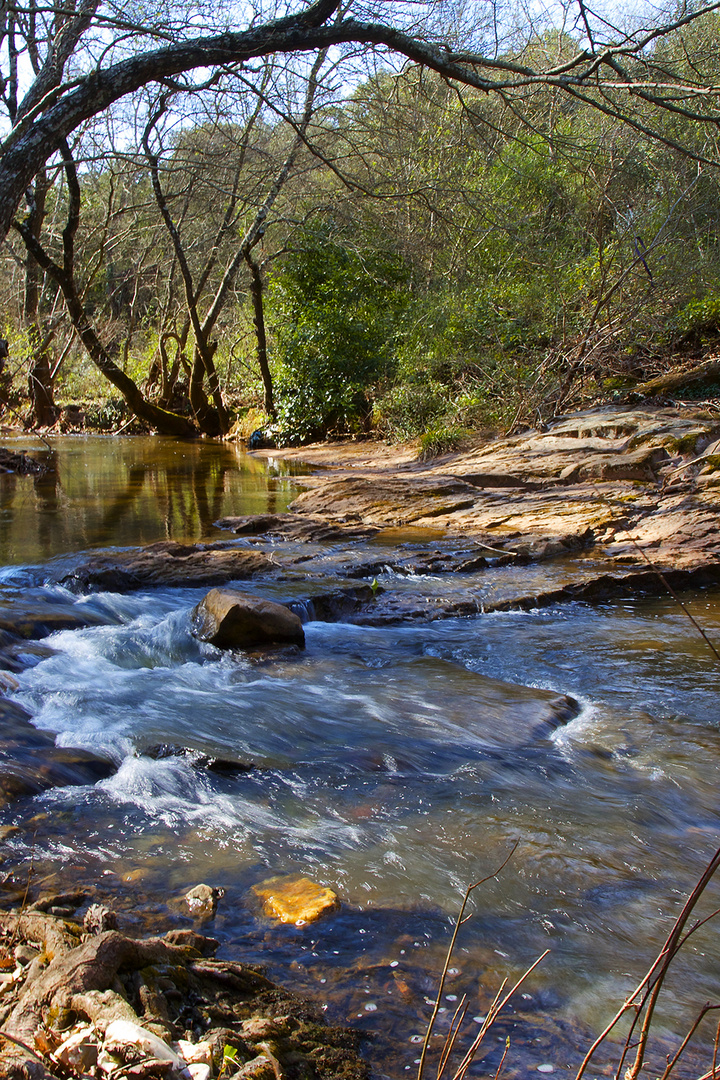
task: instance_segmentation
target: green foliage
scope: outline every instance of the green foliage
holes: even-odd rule
[[[467,429],[451,426],[445,426],[441,422],[430,427],[420,438],[420,458],[424,461],[461,448],[463,442],[469,434]]]
[[[230,1045],[226,1044],[223,1048],[223,1053],[222,1064],[219,1076],[237,1069],[240,1063],[238,1049]]]
[[[701,337],[706,336],[715,337],[720,331],[720,291],[711,288],[704,296],[693,298],[678,311],[671,325],[676,334],[686,337],[690,336]]]
[[[351,431],[361,427],[369,411],[365,390],[393,368],[395,360],[395,344],[399,322],[407,300],[407,271],[399,257],[380,248],[359,250],[351,233],[327,223],[322,227],[304,231],[293,251],[271,275],[269,297],[275,336],[275,383],[280,438],[293,443],[321,437],[331,430]]]
[[[93,430],[103,432],[111,432],[117,430],[127,418],[127,407],[123,398],[110,398],[102,401],[89,403],[85,410],[85,422],[87,427]]]
[[[417,377],[427,373],[416,372],[409,380],[400,382],[378,396],[375,403],[373,418],[380,431],[388,437],[398,440],[409,440],[421,434],[439,420],[445,413],[448,407],[448,386],[429,376],[425,378]]]
[[[673,142],[707,154],[707,129],[680,112],[652,115],[639,98],[634,128],[547,87],[535,86],[505,102],[466,88],[461,97],[428,71],[409,71],[400,76],[381,72],[357,87],[349,98],[320,109],[314,139],[324,158],[339,163],[347,184],[303,149],[267,220],[260,259],[268,276],[267,317],[280,441],[300,442],[371,426],[390,439],[420,438],[424,452],[439,453],[470,428],[507,427],[556,401],[572,358],[582,348],[575,403],[637,383],[657,370],[657,353],[688,341],[703,346],[720,332],[720,177],[672,149]],[[88,312],[125,371],[143,387],[162,338],[172,358],[188,315],[171,242],[157,215],[146,169],[130,156],[83,172],[81,224],[76,243],[78,280]],[[162,160],[162,180],[196,282],[203,281],[199,313],[206,312],[238,243],[288,151],[291,130],[240,98],[234,122],[206,120],[168,138]],[[225,398],[239,409],[262,403],[245,269],[242,264],[213,333],[216,367]],[[716,82],[720,18],[716,16],[658,40],[651,61]],[[31,352],[22,327],[22,274],[8,272],[4,308],[10,321],[13,392],[25,396]],[[58,396],[85,400],[102,399],[109,388],[75,347],[58,375]],[[527,44],[525,62],[558,65],[575,54],[577,42],[567,34],[548,30]],[[47,249],[61,258],[66,192],[61,183],[48,195]],[[45,282],[39,308],[45,318],[58,311],[57,288]],[[665,144],[641,135],[650,126],[666,137]],[[61,333],[51,346],[59,357]]]

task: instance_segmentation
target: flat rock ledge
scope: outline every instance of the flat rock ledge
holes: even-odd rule
[[[143,548],[136,548],[120,551],[94,553],[81,565],[60,577],[59,582],[71,588],[86,590],[92,587],[120,592],[149,587],[188,587],[219,585],[231,580],[246,580],[273,569],[274,564],[270,556],[262,552],[229,546],[223,542],[204,544],[184,544],[173,541],[162,541]]]
[[[604,573],[614,566],[647,566],[646,558],[661,570],[693,570],[720,560],[720,417],[696,407],[658,408],[604,407],[560,419],[544,430],[493,441],[469,453],[448,455],[427,466],[405,461],[395,469],[382,461],[372,469],[366,445],[356,451],[362,466],[354,467],[352,449],[339,447],[337,468],[328,476],[327,449],[311,447],[287,452],[290,457],[310,461],[320,453],[324,472],[297,480],[308,489],[291,504],[290,511],[346,528],[360,526],[382,529],[416,527],[442,531],[446,537],[469,537],[506,552],[565,555],[579,544],[607,563]]]
[[[71,916],[89,897],[80,893],[45,898],[25,910],[0,915],[0,1077],[4,1080],[60,1080],[91,1075],[99,1077],[123,1076],[143,1080],[210,1080],[222,1076],[223,1080],[365,1080],[368,1071],[357,1055],[358,1036],[347,1029],[325,1026],[316,1010],[269,981],[257,967],[213,958],[218,942],[191,929],[175,929],[161,937],[137,939],[120,931],[112,911],[95,904],[87,908],[83,922]]]
[[[666,581],[674,588],[715,586],[720,580],[720,416],[697,407],[656,408],[624,406],[599,408],[560,419],[544,429],[490,442],[472,451],[420,463],[408,452],[369,443],[326,444],[283,451],[289,459],[318,463],[320,472],[295,478],[305,489],[284,514],[259,514],[224,518],[215,524],[234,533],[236,538],[199,544],[164,542],[133,550],[94,553],[59,580],[77,590],[215,586],[255,579],[288,584],[287,605],[304,620],[338,620],[377,624],[538,607],[575,600],[594,602],[617,597],[666,594]],[[399,576],[446,575],[452,586],[445,597],[391,587],[387,573]],[[522,575],[522,566],[547,563],[547,572]],[[363,579],[358,587],[337,586],[340,578]]]

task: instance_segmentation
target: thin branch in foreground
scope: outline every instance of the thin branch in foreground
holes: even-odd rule
[[[426,1032],[418,1069],[418,1080],[422,1080],[423,1069],[432,1032],[439,1010],[446,979],[459,930],[464,920],[464,915],[470,896],[474,890],[496,877],[504,868],[513,856],[520,840],[516,841],[507,857],[495,871],[467,888],[457,917],[453,934],[447,951],[444,965],[432,1014]]]
[[[636,1080],[643,1066],[656,1004],[666,976],[673,961],[692,932],[683,933],[688,919],[720,865],[720,848],[713,856],[682,908],[663,946],[647,973],[589,1049],[574,1079],[581,1080],[596,1052],[628,1011],[634,1012],[635,1016],[626,1039],[616,1075],[619,1076],[625,1059],[630,1049],[635,1049],[635,1060],[625,1073],[626,1080]],[[631,1041],[635,1028],[642,1016],[642,1027],[637,1043],[631,1047]],[[699,1080],[708,1080],[715,1077],[716,1051],[712,1070]],[[693,1025],[690,1036],[695,1032],[697,1025]],[[708,920],[701,920],[697,925],[702,925]],[[683,1044],[683,1051],[689,1038]]]
[[[486,1034],[509,1001],[530,974],[548,954],[550,950],[545,950],[514,984],[508,992],[504,993],[508,980],[504,979],[472,1043],[452,1075],[452,1080],[464,1080],[469,1069]],[[447,974],[460,928],[466,920],[465,911],[471,893],[480,886],[498,875],[511,859],[518,845],[517,840],[508,856],[497,870],[483,879],[468,887],[455,923],[454,931],[447,952],[432,1015],[427,1027],[419,1064],[417,1080],[422,1080],[428,1047],[439,1010]],[[444,1042],[437,1071],[437,1080],[441,1080],[457,1042],[461,1027],[469,1007],[464,996],[453,1016],[448,1033]],[[509,1048],[508,1040],[496,1074],[496,1080],[502,1070]]]

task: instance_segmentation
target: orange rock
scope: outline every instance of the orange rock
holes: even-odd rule
[[[274,877],[254,886],[253,891],[264,903],[263,909],[265,914],[282,922],[300,924],[314,922],[325,914],[340,907],[340,902],[336,893],[329,888],[319,885],[303,875],[290,877]]]

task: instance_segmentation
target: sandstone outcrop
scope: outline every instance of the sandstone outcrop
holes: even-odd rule
[[[589,601],[666,591],[657,570],[676,587],[720,583],[720,417],[695,406],[656,408],[619,405],[565,417],[539,430],[489,442],[471,451],[420,463],[409,451],[366,442],[288,449],[284,456],[320,465],[319,472],[295,477],[304,489],[285,514],[256,514],[222,519],[216,524],[239,538],[199,544],[164,542],[129,551],[93,553],[60,580],[71,587],[125,591],[136,588],[214,586],[260,577],[289,585],[286,604],[307,619],[381,623],[538,606],[578,599]],[[446,595],[370,585],[388,573],[400,577],[452,575],[453,585]],[[549,566],[545,577],[516,574],[512,583],[497,570],[540,563]],[[364,579],[367,583],[354,589],[337,588],[338,578]],[[458,574],[478,583],[458,597]],[[66,615],[57,609],[56,627]]]
[[[466,536],[523,555],[563,555],[581,545],[612,564],[645,566],[644,554],[662,569],[694,569],[720,559],[720,531],[715,527],[720,513],[720,418],[693,407],[641,409],[626,406],[593,410],[557,421],[545,429],[494,441],[468,453],[450,455],[426,467],[404,464],[392,473],[387,467],[354,469],[342,461],[334,475],[317,480],[290,505],[293,512],[323,517],[332,522],[385,527],[400,524],[443,529],[448,536]],[[312,460],[311,448],[303,456]]]
[[[377,527],[358,525],[344,525],[330,524],[322,519],[296,514],[265,514],[228,517],[219,520],[215,523],[217,527],[242,536],[269,536],[283,539],[313,542],[324,542],[347,541],[369,538],[377,533]]]

